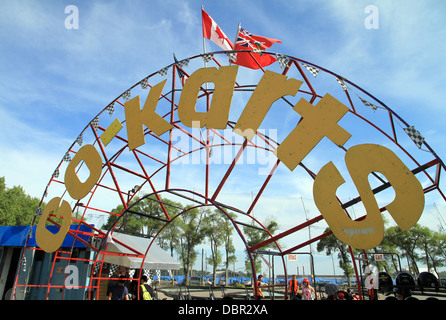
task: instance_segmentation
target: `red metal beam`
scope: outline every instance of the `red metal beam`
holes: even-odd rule
[[[231,164],[220,183],[213,195],[211,199],[213,201],[215,200],[222,188],[233,169],[238,161],[243,152],[246,147],[248,141],[249,140],[245,139],[242,146],[239,150],[237,154],[233,160]]]

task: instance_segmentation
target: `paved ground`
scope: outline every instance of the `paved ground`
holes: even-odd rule
[[[182,287],[181,292],[184,295],[190,294],[193,298],[202,299],[209,299],[210,295],[210,292],[208,288],[201,289],[195,288],[190,288],[188,293],[186,288]],[[158,298],[161,300],[173,300],[173,297],[179,293],[179,288],[172,288],[168,290],[158,289]],[[224,294],[227,296],[232,296],[238,299],[245,299],[247,293],[245,289],[240,289],[224,288]],[[221,288],[215,288],[211,291],[216,299],[222,299],[224,296]],[[419,300],[425,300],[431,295],[418,295],[414,294],[413,296]],[[283,300],[283,295],[279,294],[275,294],[275,300]],[[379,294],[378,297],[379,300],[385,300],[386,296]],[[446,296],[440,297],[436,296],[434,297],[440,300],[446,300]],[[252,297],[252,289],[248,290],[248,294]],[[268,294],[264,292],[267,298],[268,300]]]

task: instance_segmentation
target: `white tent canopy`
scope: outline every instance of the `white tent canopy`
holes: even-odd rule
[[[133,269],[171,270],[178,270],[181,264],[153,242],[145,257],[143,267],[142,264],[142,258],[138,257],[122,255],[105,254],[104,261],[105,262],[126,267]],[[149,246],[152,239],[133,236],[115,232],[113,232],[112,236],[115,241],[109,241],[106,252],[122,254],[136,254],[135,250],[140,253],[144,254]],[[121,245],[120,243],[124,244],[130,248]],[[100,258],[102,260],[102,253]],[[135,251],[131,250],[132,247]]]

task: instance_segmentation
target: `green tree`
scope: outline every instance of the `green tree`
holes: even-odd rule
[[[223,238],[223,242],[225,254],[225,260],[224,264],[225,268],[225,277],[226,285],[228,285],[229,275],[229,265],[233,263],[237,260],[235,254],[235,248],[233,244],[232,238],[232,234],[234,229],[232,222],[227,218],[225,218],[223,223],[220,226],[224,233]],[[234,219],[236,214],[229,213],[230,217]]]
[[[189,277],[192,267],[195,262],[197,257],[196,246],[202,243],[205,237],[205,231],[203,221],[207,209],[199,208],[194,208],[183,213],[177,218],[175,222],[178,228],[179,233],[178,234],[179,245],[176,250],[179,254],[179,258],[182,264],[184,273],[186,277],[186,284],[189,284]],[[190,207],[186,207],[188,210]]]
[[[137,236],[152,237],[156,235],[160,229],[168,220],[164,211],[165,209],[170,218],[174,216],[180,211],[178,207],[182,205],[169,200],[161,198],[159,200],[153,195],[147,197],[143,196],[142,198],[136,197],[130,202],[129,209],[120,219],[115,228],[116,231]],[[123,205],[119,205],[110,211],[115,214],[109,216],[106,224],[104,224],[103,228],[108,229],[114,224],[121,214],[125,211]],[[161,244],[165,241],[161,238],[157,241]]]
[[[269,233],[264,230],[259,230],[255,225],[253,220],[250,227],[246,226],[243,227],[244,232],[247,243],[249,247],[253,246],[270,238]],[[261,224],[273,235],[277,231],[278,227],[278,223],[272,218],[268,218]],[[254,268],[259,274],[261,271],[261,262],[259,254],[252,253]],[[251,262],[247,254],[245,261],[245,266],[249,276],[253,276],[251,271],[252,269]],[[275,246],[274,242],[263,247],[262,249],[271,248]]]
[[[222,255],[219,249],[223,243],[225,234],[221,226],[224,222],[224,218],[219,210],[206,210],[207,215],[204,219],[204,231],[206,238],[210,241],[211,254],[209,258],[208,257],[208,262],[212,265],[213,283],[216,284],[216,276],[217,268],[222,262]]]
[[[39,205],[40,201],[38,198],[32,197],[26,194],[24,190],[21,186],[15,186],[7,189],[4,177],[0,177],[0,226],[7,226],[31,225],[36,211]],[[44,208],[44,204],[42,204],[42,211]]]
[[[402,257],[406,258],[411,270],[415,274],[419,274],[419,269],[417,263],[421,258],[419,249],[422,248],[423,239],[429,235],[429,230],[427,227],[423,227],[418,224],[408,230],[403,232],[400,228],[396,226],[389,228],[387,233],[388,241],[394,246],[402,253]]]
[[[349,247],[344,243],[340,241],[332,234],[320,240],[317,244],[317,251],[321,252],[325,250],[326,255],[329,256],[333,254],[338,251],[339,266],[344,272],[344,274],[350,282],[350,277],[354,274],[354,270],[351,264],[350,257]],[[330,229],[326,227],[325,233],[330,231]]]

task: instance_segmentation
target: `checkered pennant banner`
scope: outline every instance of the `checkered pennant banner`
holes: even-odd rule
[[[96,262],[95,265],[94,269],[94,273],[92,274],[96,275],[98,274],[101,268],[101,264],[100,262]]]
[[[363,103],[366,106],[373,109],[373,111],[376,111],[378,107],[375,105],[374,105],[371,103],[365,100],[360,97],[359,98]]]
[[[122,98],[126,101],[128,101],[130,98],[131,94],[131,90],[129,89],[123,93]]]
[[[132,278],[133,278],[134,275],[136,270],[134,269],[130,269],[129,272],[129,277]]]
[[[76,140],[76,142],[80,145],[78,146],[82,146],[83,141],[83,137],[82,133],[81,133]]]
[[[190,59],[185,59],[183,60],[178,62],[177,65],[177,66],[181,68],[186,67],[188,66]]]
[[[277,52],[276,57],[277,59],[281,68],[284,69],[286,68],[290,59],[289,57],[281,54],[278,54]]]
[[[312,73],[315,78],[318,74],[320,70],[321,69],[311,66],[310,66],[306,64],[302,63],[302,64],[306,69]]]
[[[143,269],[143,275],[145,275],[148,279],[151,278],[151,274],[152,274],[150,269]]]
[[[71,161],[71,157],[68,151],[64,156],[63,159],[65,162],[70,162]]]
[[[161,270],[156,270],[156,275],[158,280],[161,280]]]
[[[203,54],[202,57],[203,62],[206,63],[212,60],[213,58],[213,54]]]
[[[140,82],[140,85],[142,89],[147,89],[148,87],[148,77],[144,79]]]
[[[343,81],[344,80],[342,80],[338,78],[336,78],[337,82],[342,86],[343,90],[347,91],[348,88],[347,87]]]
[[[59,168],[56,168],[56,169],[53,174],[54,179],[55,178],[58,178],[59,176]]]
[[[109,106],[108,105],[106,109],[108,112],[110,117],[114,112],[115,108],[114,107],[114,102],[112,102]]]
[[[226,53],[226,54],[229,58],[230,61],[236,62],[237,58],[237,53],[231,52],[230,53]]]
[[[118,265],[112,264],[110,267],[109,273],[109,277],[113,277],[112,276],[119,267]]]
[[[21,261],[22,269],[23,272],[26,272],[26,264],[27,260],[26,257],[23,257]]]
[[[417,130],[412,126],[408,127],[403,129],[406,133],[417,146],[420,150],[425,138],[420,134],[418,130]]]
[[[95,130],[97,130],[99,125],[99,119],[100,118],[96,117],[92,120],[91,124]]]
[[[41,216],[42,215],[42,211],[41,207],[38,207],[35,213],[35,216]]]
[[[32,237],[33,239],[33,229],[31,226],[28,231],[28,233],[27,237],[31,239]]]
[[[163,76],[167,75],[167,74],[169,67],[166,67],[158,71],[159,75]],[[148,88],[146,87],[147,88],[142,88],[144,89]]]

